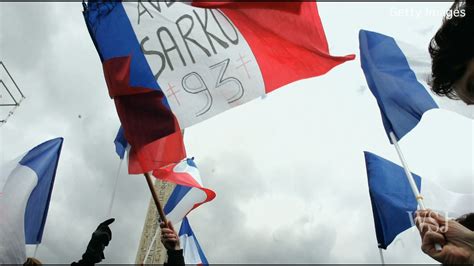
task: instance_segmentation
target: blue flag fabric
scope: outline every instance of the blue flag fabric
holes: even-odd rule
[[[123,159],[125,155],[126,149],[128,145],[128,143],[125,137],[124,130],[122,126],[121,125],[117,133],[115,140],[114,139],[115,148],[117,155],[121,158],[119,159]]]
[[[361,65],[363,70],[369,87],[376,99],[380,109],[384,126],[387,134],[393,132],[398,140],[402,138],[417,125],[424,113],[431,109],[438,108],[438,106],[425,88],[418,80],[414,72],[411,68],[404,53],[395,40],[391,37],[374,32],[362,30],[359,33]]]
[[[386,249],[398,234],[413,226],[412,219],[412,215],[417,209],[417,203],[407,179],[403,168],[383,158],[369,152],[365,152],[365,158],[368,178],[369,190],[373,213],[377,240],[380,248]],[[419,191],[421,187],[421,176],[413,175]]]
[[[25,211],[25,236],[26,244],[37,244],[41,243],[42,237],[47,215],[58,163],[63,142],[63,138],[56,138],[43,143],[37,146],[31,150],[24,156],[20,162],[21,165],[31,168],[36,174],[38,178],[37,185],[31,193]]]

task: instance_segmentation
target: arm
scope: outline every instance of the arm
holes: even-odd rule
[[[102,261],[105,257],[103,252],[105,248],[109,243],[112,237],[112,232],[108,226],[116,219],[112,218],[105,221],[99,225],[92,235],[91,239],[87,247],[86,252],[82,255],[82,259],[77,262],[74,262],[70,265],[93,265]]]
[[[183,255],[183,251],[180,246],[179,238],[170,220],[167,225],[163,223],[160,224],[161,230],[161,241],[167,250],[168,260],[164,265],[185,265],[184,257]]]

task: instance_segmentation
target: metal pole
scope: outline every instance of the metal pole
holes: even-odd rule
[[[10,74],[8,70],[2,61],[0,61],[0,63],[3,67],[10,78],[19,92],[21,94],[22,98],[26,98],[18,86],[13,78]]]
[[[8,88],[3,81],[4,80],[0,80],[0,82],[9,94],[15,103],[15,105],[12,105],[14,106],[18,106],[18,103]],[[10,105],[6,104],[8,105],[2,105],[5,106],[12,106],[11,103]]]

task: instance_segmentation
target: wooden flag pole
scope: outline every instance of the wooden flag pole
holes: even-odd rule
[[[167,220],[162,207],[155,190],[154,187],[151,177],[149,173],[144,173],[147,183],[151,193],[156,206],[159,214],[160,219],[166,224],[167,224]]]
[[[144,175],[147,181],[148,186],[152,195],[154,201],[158,211],[161,221],[165,223],[166,226],[168,223],[164,212],[155,190],[154,187],[152,180],[152,179],[149,173],[144,173]],[[183,128],[182,133],[184,136],[184,130]]]

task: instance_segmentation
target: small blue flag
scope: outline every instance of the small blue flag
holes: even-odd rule
[[[117,133],[115,140],[114,139],[115,148],[117,155],[122,159],[124,158],[128,143],[125,137],[124,130],[122,126],[121,125]]]
[[[417,209],[417,202],[414,196],[410,185],[408,181],[403,168],[389,161],[369,152],[365,152],[365,158],[367,170],[370,197],[371,201],[375,225],[377,240],[380,248],[386,249],[398,234],[413,226],[412,220],[412,216]],[[418,175],[413,175],[419,191],[421,187],[421,179]]]

